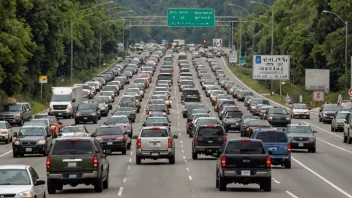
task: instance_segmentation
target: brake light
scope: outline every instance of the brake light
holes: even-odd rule
[[[146,111],[146,114],[149,115],[149,111]]]
[[[248,139],[241,139],[240,142],[250,142],[252,140]]]
[[[199,94],[198,97],[199,100],[201,98]]]
[[[128,140],[124,137],[117,137],[116,140],[122,140],[126,142]]]
[[[129,128],[131,126],[127,125],[124,125],[124,128]]]
[[[46,168],[49,169],[51,168],[51,161],[50,157],[47,157],[46,164]]]
[[[274,130],[269,130],[266,132],[277,132]]]
[[[271,167],[271,159],[268,155],[266,158],[266,167],[269,168]]]
[[[141,139],[137,139],[137,144],[136,142],[137,146],[137,149],[140,149],[141,147]]]
[[[215,125],[211,124],[205,126],[208,128],[215,128]]]
[[[291,148],[290,143],[287,147],[287,151],[290,152],[291,152]]]
[[[98,168],[99,164],[98,159],[96,155],[94,155],[93,158],[93,166],[94,168]]]
[[[188,124],[187,125],[188,130],[190,127],[191,129],[191,124],[190,123]]]
[[[198,143],[198,138],[196,138],[198,137],[194,138],[194,142],[197,143]]]
[[[168,138],[168,148],[172,148],[172,139],[170,138]]]
[[[155,130],[159,130],[161,128],[157,126],[154,126],[150,129]]]
[[[227,141],[227,137],[225,137],[227,136],[223,137],[223,142],[226,142]]]
[[[226,158],[224,155],[221,159],[221,167],[226,167]]]
[[[67,142],[80,142],[80,139],[68,139]]]

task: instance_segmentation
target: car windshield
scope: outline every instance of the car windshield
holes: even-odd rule
[[[7,127],[5,123],[6,122],[0,122],[0,129],[7,129]]]
[[[305,104],[294,104],[293,107],[293,109],[308,109],[307,105]]]
[[[347,113],[343,113],[339,112],[338,114],[337,112],[336,119],[346,119],[346,118],[349,113],[345,112]]]
[[[140,137],[168,137],[168,134],[166,129],[143,129],[141,133]]]
[[[264,142],[286,142],[287,140],[284,132],[259,132],[256,137],[256,139],[259,139],[263,141]]]
[[[31,127],[27,128],[21,128],[19,132],[19,136],[46,136],[46,132],[44,128],[40,127]]]
[[[313,133],[313,131],[311,127],[309,126],[292,126],[290,127],[289,128],[289,133],[309,133],[309,134]]]
[[[127,116],[126,117],[122,117],[123,116],[119,117],[110,117],[107,122],[107,124],[122,124],[129,123],[129,120]]]
[[[225,105],[224,110],[229,111],[239,111],[239,107],[237,106],[226,106]]]
[[[124,103],[120,103],[119,106],[122,107],[136,107],[136,104],[133,102],[122,102]]]
[[[341,109],[341,107],[336,105],[327,105],[325,106],[324,107],[324,111],[337,111]]]
[[[101,90],[104,91],[113,91],[117,88],[114,86],[106,86]]]
[[[219,123],[218,122],[217,119],[198,119],[197,124],[200,125],[215,124]]]
[[[163,104],[166,102],[163,100],[158,99],[154,99],[152,100],[151,100],[150,104]]]
[[[67,133],[82,132],[86,132],[85,128],[82,126],[67,126],[69,127],[65,127],[62,129],[62,133]]]
[[[193,109],[192,112],[192,114],[201,113],[206,113],[208,112],[204,109]]]
[[[263,147],[261,142],[250,141],[246,142],[241,142],[238,141],[234,142],[229,142],[227,145],[225,152],[227,154],[264,154],[266,153]]]
[[[154,105],[150,106],[149,110],[152,111],[162,111],[166,110],[166,109],[165,105]]]
[[[121,128],[119,127],[100,127],[98,131],[97,135],[123,135],[123,132]]]
[[[69,95],[52,95],[51,101],[72,101],[71,96]]]
[[[3,111],[22,111],[22,105],[18,104],[7,104],[9,105],[4,105],[3,107]]]
[[[204,128],[200,128],[198,132],[198,136],[204,136],[208,137],[209,136],[223,136],[224,134],[224,132],[222,128],[220,127],[202,127]]]
[[[242,96],[251,96],[254,94],[250,91],[241,91],[240,94]]]
[[[0,170],[0,185],[30,185],[31,183],[30,178],[27,171],[24,169],[4,169]],[[4,188],[6,188],[5,186]]]
[[[150,117],[147,119],[147,123],[168,123],[168,121],[166,117]]]
[[[95,109],[95,104],[89,103],[87,104],[81,104],[78,106],[78,110],[90,110]]]
[[[267,122],[269,121],[263,120],[251,120],[250,123],[251,126],[272,126]]]
[[[270,104],[268,100],[254,98],[253,100],[252,98],[252,105],[257,104],[264,104],[269,105]]]
[[[70,155],[77,154],[75,155],[86,154],[92,154],[93,152],[93,148],[91,143],[90,140],[86,140],[74,139],[71,140],[67,139],[69,140],[64,140],[56,141],[52,150],[52,154],[55,155]]]
[[[287,113],[287,111],[285,109],[281,108],[270,108],[268,114],[282,114],[286,115]]]

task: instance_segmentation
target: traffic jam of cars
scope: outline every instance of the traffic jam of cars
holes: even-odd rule
[[[12,143],[12,154],[14,158],[24,158],[34,154],[45,155],[46,180],[41,180],[33,167],[25,165],[12,166],[8,165],[0,166],[0,184],[27,186],[17,192],[5,192],[18,197],[20,192],[21,197],[45,197],[45,190],[36,186],[44,186],[49,195],[65,190],[66,186],[75,187],[79,185],[92,185],[96,193],[109,188],[109,173],[114,167],[110,165],[109,159],[118,157],[115,152],[126,155],[127,151],[132,149],[136,165],[143,166],[144,161],[165,159],[170,164],[175,164],[179,135],[191,139],[190,150],[192,158],[197,163],[202,163],[202,158],[217,158],[215,170],[216,180],[215,184],[219,191],[226,191],[228,184],[258,184],[262,191],[271,191],[273,166],[280,166],[291,170],[291,151],[296,150],[306,150],[310,153],[316,153],[316,131],[308,124],[299,124],[291,123],[292,119],[310,119],[310,109],[306,104],[295,103],[289,108],[274,105],[267,99],[254,96],[253,92],[242,87],[223,71],[213,56],[205,57],[194,56],[185,48],[180,48],[177,53],[154,44],[155,48],[151,51],[132,53],[121,62],[113,66],[93,79],[82,84],[76,84],[71,87],[53,87],[51,100],[48,113],[35,115],[18,122],[20,129],[16,132],[7,120],[0,121],[0,140],[6,144]],[[324,123],[331,122],[331,131],[344,131],[344,143],[352,144],[352,140],[349,132],[352,121],[349,110],[333,104],[324,104],[319,113],[319,121]],[[26,104],[17,103],[5,105],[3,109],[27,112]],[[176,125],[170,117],[172,114],[180,117],[177,132],[172,125]],[[73,120],[74,124],[64,125],[60,119]],[[89,124],[96,126],[94,131],[88,129]],[[21,175],[25,180],[16,179],[15,175]],[[99,122],[103,116],[107,118],[105,122]],[[33,177],[37,177],[36,182],[31,182]]]

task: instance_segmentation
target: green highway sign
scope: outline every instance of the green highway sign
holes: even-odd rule
[[[167,12],[167,19],[168,27],[214,27],[215,25],[215,10],[206,8],[205,9],[197,8],[169,8]]]
[[[246,57],[244,56],[240,56],[239,64],[240,63],[241,64],[242,63],[246,63]]]

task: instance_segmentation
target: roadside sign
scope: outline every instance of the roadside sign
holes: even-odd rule
[[[289,80],[290,76],[290,56],[288,55],[253,55],[253,62],[252,77],[253,79],[264,80]]]
[[[237,50],[233,50],[231,54],[230,52],[229,59],[229,63],[232,64],[236,64],[237,62]]]
[[[324,102],[325,92],[323,91],[314,91],[312,94],[312,101],[317,102]]]
[[[47,83],[47,76],[39,76],[39,83],[43,84]]]
[[[348,94],[351,98],[352,94],[352,89],[351,87],[348,91]]]
[[[201,9],[203,8],[169,8],[167,12],[167,21],[168,27],[214,27],[215,25],[215,10],[213,9],[207,8]]]
[[[246,63],[246,57],[244,56],[240,56],[240,58],[239,63],[242,64]]]

